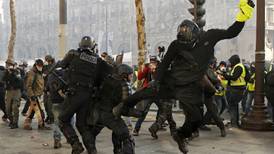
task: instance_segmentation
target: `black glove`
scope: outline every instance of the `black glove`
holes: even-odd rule
[[[247,4],[253,8],[255,7],[255,3],[251,0],[248,0]]]
[[[115,117],[120,117],[122,115],[122,111],[124,107],[124,103],[122,103],[124,102],[120,103],[112,109],[112,112]]]
[[[160,82],[158,81],[153,81],[149,82],[149,83],[148,87],[151,87],[154,91],[159,92],[160,88]]]

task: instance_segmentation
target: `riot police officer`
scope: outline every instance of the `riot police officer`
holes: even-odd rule
[[[59,125],[60,129],[63,133],[67,140],[72,146],[72,154],[78,154],[83,153],[84,149],[78,138],[78,137],[73,127],[70,123],[72,117],[76,113],[76,126],[78,130],[82,137],[83,142],[89,154],[93,148],[91,144],[91,133],[86,121],[88,105],[89,104],[93,94],[97,86],[98,88],[103,77],[102,76],[103,74],[99,71],[101,66],[105,64],[98,56],[94,51],[95,45],[96,47],[95,41],[88,36],[82,37],[82,39],[77,50],[70,50],[64,58],[59,64],[63,69],[67,69],[65,76],[68,81],[68,89],[69,93],[64,102],[64,108],[59,116]]]
[[[176,133],[173,134],[173,138],[177,143],[181,152],[184,153],[188,153],[185,139],[191,137],[192,133],[196,131],[201,124],[202,120],[202,116],[200,113],[200,109],[202,102],[203,89],[200,83],[208,67],[211,58],[214,54],[214,46],[220,41],[226,39],[230,39],[237,36],[242,30],[245,24],[245,21],[251,18],[253,10],[254,4],[251,0],[240,0],[240,4],[239,7],[240,11],[237,15],[236,22],[226,30],[220,29],[213,29],[206,31],[202,31],[193,21],[185,20],[178,27],[177,39],[173,41],[170,45],[164,58],[160,64],[157,75],[158,87],[156,84],[156,91],[152,89],[147,89],[137,92],[124,101],[127,103],[135,103],[141,99],[154,96],[157,94],[157,90],[160,89],[167,75],[170,75],[169,80],[169,84],[173,85],[174,89],[174,97],[179,100],[183,108],[186,118],[183,126],[178,129]],[[169,72],[170,65],[171,67]]]
[[[128,128],[124,121],[120,115],[128,116],[128,112],[130,109],[125,105],[121,102],[128,97],[131,93],[131,89],[129,83],[133,76],[133,69],[129,66],[125,64],[120,64],[114,69],[114,73],[107,78],[102,85],[100,92],[100,94],[105,97],[100,97],[98,101],[93,108],[97,110],[98,115],[91,118],[94,122],[93,132],[94,134],[93,144],[95,145],[95,139],[96,137],[104,127],[107,127],[113,131],[112,135],[112,139],[114,147],[113,154],[134,154],[134,142],[132,137],[129,132]],[[123,113],[117,113],[115,108],[120,108],[122,105]],[[99,117],[95,120],[94,117]]]

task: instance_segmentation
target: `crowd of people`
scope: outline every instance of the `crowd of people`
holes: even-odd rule
[[[26,102],[21,112],[25,119],[22,129],[32,130],[32,121],[36,115],[38,122],[38,130],[53,130],[54,148],[62,148],[61,139],[62,133],[72,148],[72,154],[80,154],[86,149],[89,154],[97,154],[96,137],[105,126],[112,131],[113,153],[118,154],[134,154],[134,136],[139,136],[142,124],[146,117],[153,102],[158,108],[157,115],[155,121],[148,130],[154,139],[158,139],[157,132],[165,126],[169,126],[171,135],[178,145],[179,149],[182,153],[188,153],[187,143],[192,139],[199,136],[199,130],[211,130],[207,125],[213,124],[220,128],[221,136],[226,137],[226,128],[222,116],[224,112],[228,112],[230,116],[230,127],[241,127],[240,118],[247,116],[251,111],[254,98],[255,84],[255,63],[242,63],[238,55],[233,55],[226,61],[218,62],[214,55],[214,47],[219,41],[236,37],[242,30],[247,19],[251,18],[254,5],[252,1],[241,0],[239,5],[241,9],[233,25],[226,30],[214,29],[203,31],[193,22],[185,19],[178,27],[177,39],[172,42],[166,52],[164,47],[158,47],[159,55],[150,56],[149,62],[140,68],[130,66],[122,63],[121,59],[112,57],[105,52],[99,55],[95,48],[96,44],[93,38],[86,36],[82,38],[77,49],[70,50],[62,60],[57,62],[50,54],[43,59],[37,59],[31,69],[27,70],[28,66],[26,62],[18,64],[12,60],[6,60],[6,66],[0,66],[0,107],[4,114],[2,120],[8,123],[11,129],[18,129],[19,108],[22,100]],[[267,104],[273,116],[274,69],[266,67],[265,83],[266,95],[269,100]],[[176,101],[181,105],[185,118],[183,126],[178,128],[174,119],[172,109]],[[130,117],[137,117],[137,121],[133,127]],[[78,137],[74,125],[81,136],[84,147]],[[136,82],[141,82],[141,86],[137,86]],[[142,108],[136,107],[142,102]]]

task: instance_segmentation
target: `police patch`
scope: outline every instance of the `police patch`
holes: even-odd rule
[[[81,52],[80,59],[88,62],[93,64],[97,64],[97,57],[90,55],[87,54],[83,52],[82,54]]]
[[[208,46],[209,44],[208,40],[207,42],[204,43],[204,46]]]

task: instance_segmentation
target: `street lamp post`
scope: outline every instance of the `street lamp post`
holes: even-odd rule
[[[63,58],[64,54],[65,54],[66,46],[66,37],[65,30],[67,22],[67,4],[66,0],[59,0],[59,58]]]
[[[246,117],[242,118],[242,127],[243,129],[252,130],[262,131],[273,130],[273,126],[270,120],[268,119],[266,107],[264,101],[264,79],[265,57],[265,0],[257,0],[257,16],[256,37],[256,58],[255,56],[256,64],[255,63],[256,71],[256,78],[255,101],[251,111]]]
[[[108,40],[109,42],[108,38],[109,40],[108,35],[108,11],[107,4],[102,2],[106,1],[104,0],[99,0],[103,5],[105,13],[105,23],[106,37],[105,41],[106,45],[106,51],[108,54],[112,54],[110,53],[109,52],[108,47],[109,45]]]
[[[106,51],[109,55],[108,46],[109,44],[108,43],[109,39],[108,41],[108,13],[107,6],[105,6],[105,15],[106,13],[105,18],[106,22],[105,20],[106,24]]]

